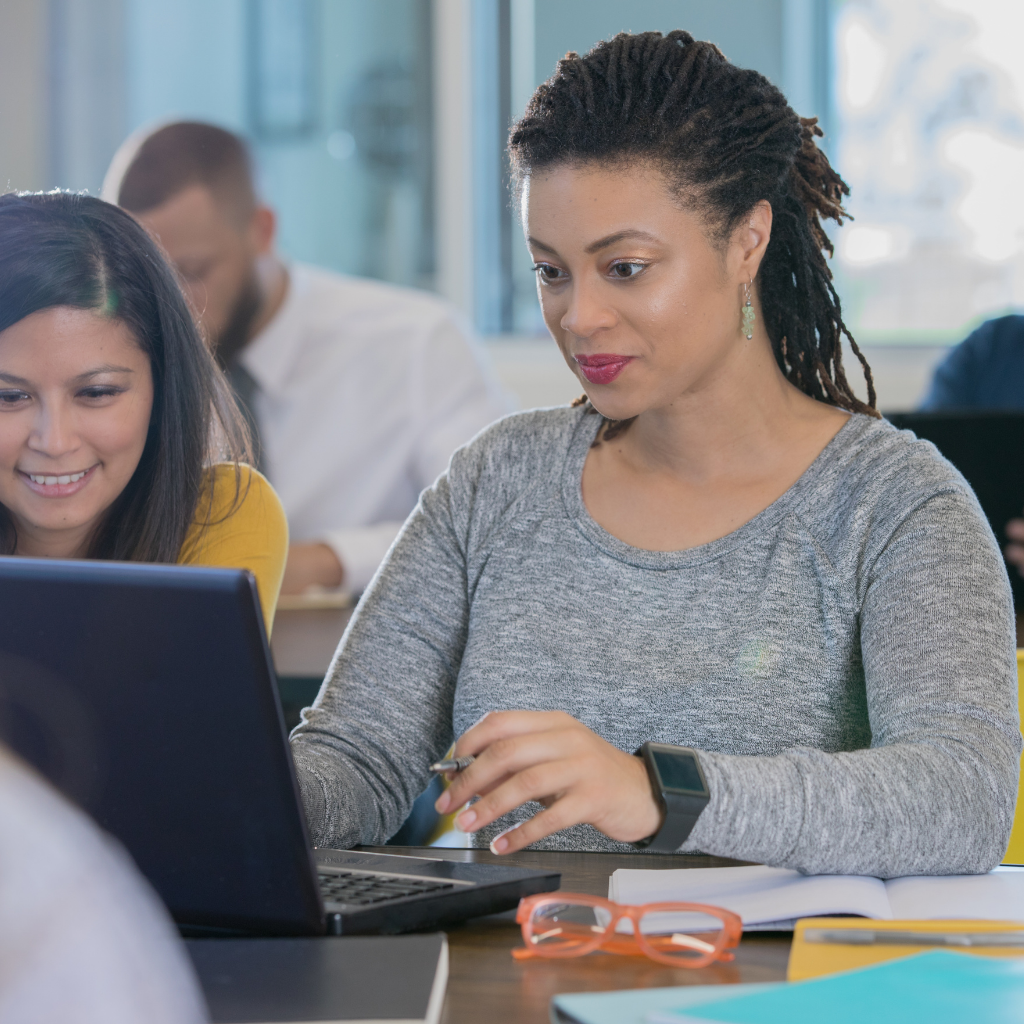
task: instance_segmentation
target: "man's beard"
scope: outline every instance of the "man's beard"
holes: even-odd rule
[[[262,297],[255,268],[251,268],[234,303],[224,329],[212,341],[215,356],[222,367],[228,367],[250,339],[252,326],[260,310],[262,303]]]

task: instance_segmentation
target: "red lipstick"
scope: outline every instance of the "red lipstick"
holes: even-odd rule
[[[574,357],[581,369],[584,376],[589,382],[597,384],[610,384],[617,378],[622,371],[635,357],[613,354],[606,354],[584,355],[580,354]]]

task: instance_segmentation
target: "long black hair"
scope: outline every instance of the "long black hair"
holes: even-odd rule
[[[231,391],[201,336],[173,271],[149,236],[125,211],[101,200],[72,192],[0,195],[0,332],[40,310],[64,306],[94,311],[125,324],[150,360],[154,389],[154,402],[145,447],[133,476],[108,511],[91,540],[88,557],[151,562],[176,562],[206,486],[213,487],[213,476],[203,471],[214,460],[238,461],[246,455],[247,439]],[[17,544],[16,527],[7,509],[0,504],[0,553],[13,554]]]
[[[555,165],[647,161],[663,170],[683,201],[699,212],[710,227],[712,240],[723,241],[759,201],[766,200],[773,209],[772,234],[758,273],[759,293],[766,327],[779,368],[794,385],[812,397],[850,411],[878,416],[871,369],[845,324],[825,254],[833,251],[820,219],[843,220],[842,198],[850,191],[814,141],[821,133],[815,119],[798,118],[779,89],[758,72],[735,67],[712,43],[695,41],[688,32],[620,34],[584,55],[568,53],[551,78],[537,89],[523,116],[512,128],[508,147],[515,178],[520,185],[532,171]],[[856,398],[841,363],[843,335],[862,366],[867,385],[868,403]],[[605,438],[632,421],[607,424]]]

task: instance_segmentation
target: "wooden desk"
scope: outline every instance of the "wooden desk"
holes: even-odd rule
[[[791,938],[781,933],[752,933],[743,937],[734,962],[697,970],[665,967],[647,958],[594,954],[580,959],[515,961],[510,949],[521,944],[521,933],[514,920],[514,912],[475,920],[447,930],[451,957],[448,988],[442,1024],[502,1024],[506,1022],[547,1023],[551,997],[560,993],[701,984],[784,981]],[[499,858],[484,850],[378,847],[380,852],[561,870],[563,890],[607,896],[609,875],[619,867],[676,868],[728,866],[738,862],[709,857],[547,852],[526,852]]]

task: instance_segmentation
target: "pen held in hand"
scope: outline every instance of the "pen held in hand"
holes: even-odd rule
[[[468,755],[463,757],[446,759],[434,763],[429,766],[429,770],[434,773],[440,774],[450,772],[460,772],[466,769],[475,761],[475,756]]]

